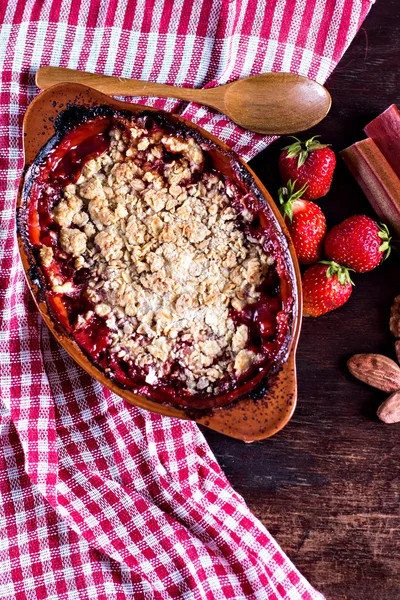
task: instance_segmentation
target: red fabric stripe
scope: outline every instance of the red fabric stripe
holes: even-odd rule
[[[122,28],[126,31],[132,31],[134,30],[133,23],[136,11],[137,1],[138,0],[130,0],[129,5],[125,11]]]
[[[100,27],[100,15],[101,17],[100,10],[101,5],[99,0],[90,0],[90,6],[87,15],[87,20],[85,24],[86,28],[91,28],[95,27],[99,25]],[[78,18],[78,14],[76,14],[76,18]]]
[[[228,25],[229,13],[234,11],[236,4],[227,1],[223,2],[221,8],[215,33],[215,38],[218,40],[223,40],[230,31],[228,31]]]
[[[246,8],[245,16],[243,22],[242,30],[241,31],[242,35],[252,35],[252,30],[254,23],[255,18],[257,14],[260,9],[258,2],[251,2]]]
[[[89,57],[94,35],[94,29],[90,28],[83,34],[77,31],[76,30],[76,35],[83,36],[87,37],[87,43],[84,44],[81,51],[79,55],[78,64],[77,68],[80,70],[85,70]],[[68,53],[66,53],[65,62],[67,66],[69,57]]]
[[[205,0],[202,5],[200,16],[198,23],[196,32],[197,36],[201,36],[206,37],[210,21],[209,17],[213,7],[213,3],[212,0]]]
[[[18,0],[16,6],[12,21],[13,24],[21,24],[24,13],[25,5],[25,0]],[[9,7],[8,2],[0,2],[0,7],[3,6],[4,10],[4,17],[7,10]]]
[[[62,0],[58,0],[60,1],[54,2],[52,3],[50,8],[49,17],[49,21],[57,23],[59,19],[62,2]]]
[[[163,9],[160,24],[159,34],[165,34],[169,32],[169,25],[174,4],[173,0],[170,1],[165,3]]]
[[[106,8],[104,21],[105,22],[101,24],[106,27],[112,27],[115,23],[115,18],[118,17],[119,19],[119,15],[117,15],[118,4],[118,0],[108,0],[107,8]],[[150,11],[150,6],[149,8],[149,13]]]
[[[281,23],[278,40],[282,44],[286,42],[292,25],[292,19],[296,3],[295,1],[286,4],[285,9],[283,13]]]
[[[177,28],[177,34],[183,36],[188,33],[190,18],[193,6],[193,2],[188,2],[185,0],[182,9],[179,21]]]
[[[263,21],[260,32],[260,39],[268,40],[269,39],[275,10],[278,0],[272,0],[268,1]]]
[[[325,6],[323,17],[323,21],[320,25],[314,48],[314,52],[320,56],[324,56],[325,45],[331,22],[334,11],[335,6],[335,2],[327,2]]]
[[[76,26],[77,24],[78,26],[78,21],[82,8],[82,4],[83,0],[72,0],[71,4],[69,5],[68,14],[68,24]],[[88,21],[88,25],[89,27],[89,23]]]
[[[352,16],[353,10],[353,0],[345,0],[341,16],[340,23],[332,57],[332,61],[338,61],[343,52],[346,43],[348,30],[350,25],[350,20]]]
[[[296,40],[296,46],[301,48],[305,48],[306,46],[308,36],[309,28],[311,24],[317,0],[307,0],[303,14],[302,18],[301,25],[298,29],[298,34]]]
[[[141,32],[143,33],[147,33],[151,31],[152,29],[152,20],[153,12],[155,4],[155,0],[147,0],[146,5],[146,10],[144,11],[142,24],[141,25]]]

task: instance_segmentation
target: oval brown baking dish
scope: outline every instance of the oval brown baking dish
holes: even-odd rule
[[[293,412],[296,396],[294,356],[301,322],[300,278],[294,252],[280,215],[265,189],[245,163],[216,138],[184,119],[145,107],[116,101],[92,89],[77,86],[57,86],[41,94],[28,109],[24,123],[26,168],[21,182],[17,216],[21,255],[31,290],[45,321],[67,351],[91,375],[130,402],[163,414],[193,419],[225,433],[248,441],[269,436],[285,424]]]

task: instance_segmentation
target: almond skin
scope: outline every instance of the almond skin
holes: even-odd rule
[[[397,340],[395,343],[395,348],[397,359],[400,365],[400,340]]]
[[[376,354],[357,354],[350,358],[347,363],[350,373],[358,379],[371,386],[386,392],[394,392],[400,389],[400,368],[394,361],[382,355]]]
[[[393,305],[391,309],[390,324],[389,322],[391,332],[396,338],[400,338],[400,295],[395,297]]]
[[[400,422],[400,389],[389,396],[380,406],[377,411],[377,415],[380,420],[388,424]]]

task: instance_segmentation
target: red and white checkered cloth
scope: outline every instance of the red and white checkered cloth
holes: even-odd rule
[[[24,111],[37,92],[33,77],[38,66],[48,64],[188,86],[213,86],[253,73],[274,70],[298,72],[323,82],[337,63],[371,6],[368,0],[56,0],[0,1],[0,223],[0,448],[0,596],[3,600],[166,599],[315,599],[322,598],[299,573],[229,485],[195,424],[158,416],[130,406],[86,375],[61,349],[43,325],[28,292],[17,251],[14,214],[16,190],[23,163],[21,129]],[[176,111],[209,129],[249,160],[272,140],[244,131],[221,115],[194,104],[184,106],[174,101],[150,99],[146,103]]]

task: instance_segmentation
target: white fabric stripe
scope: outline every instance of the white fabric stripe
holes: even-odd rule
[[[130,34],[130,35],[126,54],[121,75],[124,77],[130,77],[138,79],[139,75],[135,70],[135,60],[139,47],[140,33],[134,28]],[[138,0],[133,20],[133,27],[141,28],[143,20],[145,4],[146,0]]]
[[[169,21],[168,28],[168,33],[172,33],[174,34],[177,32],[180,19],[182,13],[184,0],[174,0],[174,3],[172,7],[171,13],[171,17]]]
[[[7,23],[7,26],[11,26],[12,22],[13,23],[16,10],[17,2],[14,2],[10,1],[6,3],[6,9],[4,19],[2,26],[3,28]]]
[[[117,6],[114,13],[114,18],[113,27],[119,28],[122,29],[124,18],[127,8],[129,5],[129,0],[118,0]]]
[[[187,32],[190,35],[196,35],[197,28],[200,17],[202,7],[202,3],[194,1],[192,5],[191,13]]]
[[[309,71],[313,57],[314,55],[312,51],[307,49],[304,49],[302,53],[300,64],[298,69],[298,73],[301,75],[308,76]]]
[[[118,47],[121,34],[121,28],[112,26],[111,30],[111,34],[109,43],[106,64],[105,62],[104,74],[113,75],[116,61],[116,57],[118,53]]]
[[[103,28],[95,28],[93,38],[89,55],[84,69],[95,73],[99,55],[101,50],[102,40],[105,33]]]
[[[217,68],[215,72],[214,79],[220,79],[221,74],[224,70],[224,66],[229,60],[229,51],[231,40],[230,34],[232,30],[232,26],[234,18],[235,13],[234,9],[235,9],[234,3],[229,3],[229,7],[226,24],[225,32],[225,36],[222,43],[222,47],[220,53],[220,57],[219,62]],[[213,33],[210,29],[210,25],[206,34],[213,38]],[[221,44],[221,40],[215,40],[214,44]],[[222,83],[221,79],[218,83]]]
[[[51,3],[49,2],[43,2],[43,3],[40,10],[39,17],[37,20],[40,22],[41,21],[48,22],[49,20],[49,16],[51,7]]]
[[[330,72],[333,67],[333,63],[329,60],[325,58],[324,57],[321,61],[318,71],[318,72],[315,78],[317,82],[324,82],[327,78]]]
[[[138,78],[138,74],[134,70],[135,60],[138,49],[138,46],[140,35],[138,32],[131,32],[129,38],[128,45],[123,65],[121,76],[126,77]]]
[[[78,65],[79,60],[81,53],[82,47],[84,43],[86,35],[86,30],[84,26],[78,25],[76,27],[74,39],[71,50],[69,55],[67,67],[72,69],[76,69]]]
[[[201,7],[202,7],[200,2],[193,2],[188,27],[188,32],[185,38],[185,47],[184,45],[183,55],[179,71],[177,75],[177,83],[182,84],[186,82],[187,74],[191,66],[193,60],[198,63],[197,56],[193,57],[193,49],[196,43],[200,40],[196,35],[196,29],[200,15]],[[199,72],[201,69],[201,60],[200,62],[195,80],[193,83],[194,88],[198,86]],[[204,51],[204,45],[203,43],[202,58]]]
[[[277,41],[279,40],[279,35],[284,12],[287,4],[286,0],[278,0],[277,4],[276,4],[274,13],[272,21],[270,36],[270,40]]]
[[[230,63],[228,71],[225,76],[226,76],[225,82],[231,80],[232,72],[235,70],[238,52],[246,45],[246,53],[242,65],[239,77],[243,77],[245,73],[245,65],[250,63],[251,57],[250,36],[242,37],[241,32],[246,12],[247,11],[248,1],[242,3],[241,9],[238,20],[237,25],[237,30],[241,38],[241,42],[237,46],[236,52],[231,54]]]
[[[61,6],[59,16],[58,23],[62,23],[67,24],[68,19],[70,12],[71,4],[70,0],[63,0]],[[80,8],[80,14],[84,13],[85,7],[84,9],[85,1],[85,0],[82,1]]]
[[[334,9],[327,36],[324,47],[323,56],[332,56],[335,46],[337,39],[338,32],[340,25],[341,19],[343,12],[343,7],[347,0],[336,0]]]
[[[219,16],[221,8],[221,2],[213,2],[211,8],[209,15],[209,19],[207,27],[206,37],[210,37],[213,41],[215,39],[215,35],[219,21]],[[230,19],[230,17],[228,12],[228,24]]]
[[[262,59],[259,53],[259,49],[262,45],[264,41],[260,36],[260,33],[263,21],[264,14],[263,10],[264,0],[258,0],[254,22],[252,28],[252,36],[256,36],[256,44],[254,48],[254,52],[251,63],[248,67],[246,66],[249,70],[249,74],[252,74],[253,67],[255,66],[255,71],[257,74],[261,70],[257,68]],[[248,43],[252,46],[251,42]]]
[[[19,52],[15,52],[13,60],[12,69],[15,72],[20,73],[22,69],[22,64],[24,59],[25,51],[25,46],[26,42],[29,23],[23,22],[20,26],[18,32],[17,39],[15,45],[19,50]]]
[[[119,44],[122,31],[123,17],[125,13],[126,5],[126,0],[118,0],[118,2],[115,13],[115,17],[116,23],[112,26],[110,39],[104,73],[112,75],[114,71],[116,64],[118,56]]]
[[[346,50],[356,33],[362,9],[362,5],[357,1],[353,1],[352,9],[349,26],[346,37]]]
[[[203,42],[201,53],[201,55],[194,82],[194,87],[202,87],[206,84],[205,80],[210,62],[210,57],[212,54],[214,46],[214,41],[209,38],[205,38],[201,41]]]
[[[220,58],[217,70],[214,77],[216,80],[217,78],[220,85],[226,82],[225,72],[226,68],[225,65],[229,64],[230,57],[232,56],[232,45],[234,42],[235,35],[225,38],[222,42],[220,41],[218,42],[220,46]],[[237,45],[239,40],[238,39],[236,45]]]
[[[259,37],[259,35],[262,25],[263,21],[264,13],[263,9],[265,4],[265,0],[258,0],[254,18],[254,21],[252,26],[251,35]]]
[[[94,12],[97,8],[96,28],[100,28],[104,30],[106,28],[105,24],[107,11],[109,0],[97,0],[97,6],[93,2],[89,9]]]
[[[174,51],[175,50],[176,36],[175,34],[168,34],[166,39],[165,52],[161,68],[158,77],[158,81],[162,83],[166,82],[170,69],[172,65],[175,54]]]
[[[60,65],[61,58],[64,47],[65,40],[68,27],[66,23],[65,23],[60,20],[57,25],[55,36],[57,43],[53,44],[53,49],[50,61],[51,65],[57,66]],[[60,11],[60,16],[66,13],[69,4],[69,0],[63,0],[62,5]]]
[[[187,73],[191,65],[191,60],[189,59],[193,54],[193,48],[196,40],[195,36],[191,35],[187,35],[185,38],[185,42],[183,52],[183,59],[181,62],[179,70],[176,77],[176,81],[179,86],[185,83]]]
[[[244,60],[241,77],[251,75],[258,48],[259,38],[254,36],[249,39],[248,46],[245,61]]]
[[[39,21],[37,25],[37,29],[35,37],[35,41],[33,50],[32,54],[31,65],[31,69],[37,70],[41,65],[42,55],[48,27],[48,21]]]
[[[151,32],[158,32],[160,28],[160,25],[164,6],[164,2],[156,1],[153,10],[151,25]]]
[[[323,53],[324,56],[332,56],[335,46],[340,25],[344,5],[346,0],[337,0],[335,4],[334,10],[328,31],[327,37],[325,43]],[[324,80],[328,75],[330,67],[323,61],[320,66],[317,75],[318,81]]]
[[[242,0],[240,11],[238,18],[236,22],[235,32],[241,34],[243,26],[244,20],[247,10],[249,2],[249,0]]]
[[[8,58],[7,53],[8,46],[10,39],[13,30],[11,25],[3,24],[0,28],[0,73],[2,70],[7,58]]]
[[[281,70],[285,72],[291,71],[290,70],[293,55],[295,48],[296,47],[292,44],[287,43],[285,46],[284,54],[282,62]]]
[[[278,42],[275,40],[269,39],[267,45],[267,49],[266,51],[262,69],[262,72],[266,72],[271,71],[275,60],[276,53],[278,46]]]
[[[228,39],[225,51],[220,54],[226,56],[226,65],[223,71],[219,77],[219,83],[226,83],[230,78],[235,67],[240,44],[246,43],[242,37],[240,32],[243,25],[243,21],[247,6],[247,2],[243,1],[241,7],[239,15],[236,24],[235,32],[232,32],[233,23],[237,11],[234,3],[231,4],[232,8],[231,15],[232,15],[226,35]]]
[[[147,37],[147,49],[143,66],[139,79],[144,80],[148,80],[153,67],[155,54],[158,50],[159,37],[157,33],[150,32]]]
[[[85,27],[86,29],[86,21],[87,23],[90,7],[90,0],[83,0],[82,4],[81,4],[79,13],[78,18],[78,26]]]
[[[308,51],[314,51],[320,25],[322,21],[326,5],[328,0],[319,0],[314,7],[314,11],[312,17],[309,29],[305,46]]]

